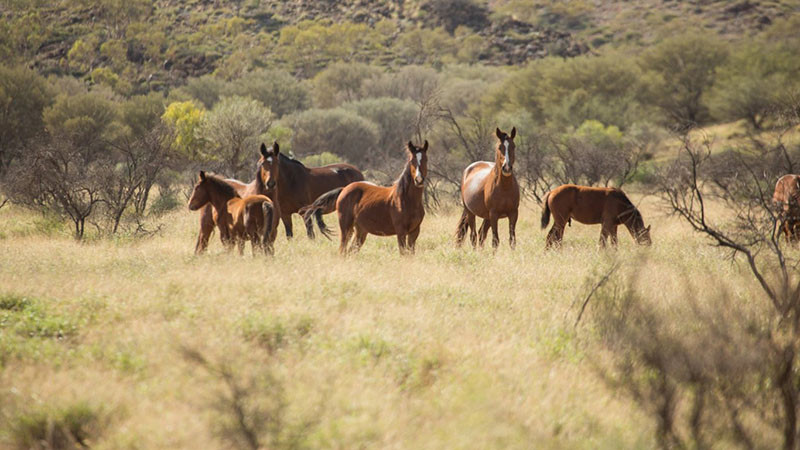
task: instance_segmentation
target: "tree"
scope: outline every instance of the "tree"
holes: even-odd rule
[[[267,107],[279,118],[290,113],[307,109],[311,104],[311,96],[306,83],[298,81],[290,73],[280,70],[256,70],[245,75],[241,78],[233,82],[225,92],[230,95],[235,95],[245,97],[250,97],[260,102]]]
[[[21,67],[10,67],[0,66],[0,177],[13,160],[19,157],[22,150],[31,138],[42,133],[44,124],[42,118],[43,110],[52,103],[52,95],[51,88],[44,79],[31,70]]]
[[[378,126],[379,138],[375,150],[375,161],[380,154],[385,158],[394,160],[402,156],[397,149],[414,136],[416,121],[419,109],[416,104],[408,100],[403,100],[392,98],[372,98],[344,104],[343,108],[356,113],[360,116],[369,120]]]
[[[360,164],[369,163],[377,159],[373,153],[379,140],[380,133],[377,125],[353,112],[342,108],[327,110],[311,109],[290,117],[287,122],[294,131],[292,146],[296,155],[301,156],[331,152],[349,161]]]
[[[381,72],[377,68],[361,63],[341,63],[337,62],[330,65],[314,77],[314,97],[316,106],[320,108],[329,108],[338,106],[342,103],[355,101],[363,98],[363,86],[365,81],[375,77]]]
[[[202,137],[200,135],[200,131],[206,112],[191,101],[184,102],[174,102],[169,105],[162,116],[162,120],[173,132],[175,141],[174,142],[175,149],[181,154],[190,159],[208,160],[210,156],[206,154],[204,150]]]
[[[273,118],[270,110],[255,100],[241,97],[223,97],[205,117],[201,129],[201,134],[209,146],[212,157],[221,163],[222,169],[233,176],[248,177],[251,173],[246,173],[242,170],[249,166],[260,136],[268,131],[271,126]]]
[[[644,98],[659,108],[663,113],[666,121],[669,125],[682,129],[705,123],[710,117],[708,110],[704,103],[704,96],[712,86],[716,69],[727,60],[727,49],[715,36],[693,32],[689,32],[665,40],[644,54],[639,64],[646,73],[645,84],[648,88]]]

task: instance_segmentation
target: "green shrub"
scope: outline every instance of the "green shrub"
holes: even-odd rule
[[[92,441],[100,436],[107,424],[106,418],[102,410],[85,402],[79,402],[58,407],[44,406],[22,413],[12,418],[8,427],[14,446],[20,449],[68,449],[86,447],[93,443]]]

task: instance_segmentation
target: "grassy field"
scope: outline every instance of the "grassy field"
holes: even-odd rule
[[[588,318],[573,328],[579,305],[594,283],[614,261],[622,263],[624,273],[638,272],[643,291],[667,304],[680,301],[687,284],[712,279],[739,280],[735,297],[747,298],[754,290],[745,271],[673,217],[654,198],[633,195],[653,229],[653,247],[638,248],[623,228],[619,250],[598,249],[599,227],[576,224],[566,230],[563,249],[545,253],[539,206],[528,203],[521,209],[517,251],[509,251],[504,220],[500,251],[455,249],[452,238],[459,211],[426,215],[415,257],[399,257],[395,239],[371,236],[360,254],[344,260],[337,255],[337,243],[299,237],[287,243],[281,230],[274,259],[224,254],[216,234],[207,256],[193,256],[198,215],[182,209],[163,217],[161,233],[142,239],[100,239],[78,244],[60,226],[31,213],[8,206],[0,210],[0,446],[22,446],[42,433],[68,427],[86,434],[86,442],[97,448],[208,448],[245,447],[248,437],[241,429],[256,429],[254,438],[264,447],[365,448],[654,448],[653,424],[626,397],[616,393],[601,377],[603,345]]]

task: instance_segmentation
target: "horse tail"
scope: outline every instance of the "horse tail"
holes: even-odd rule
[[[550,193],[549,191],[543,198],[544,205],[544,209],[541,218],[541,227],[542,229],[546,228],[549,223],[551,213],[549,203],[548,201]]]
[[[331,231],[325,224],[322,216],[336,210],[336,203],[340,193],[345,188],[341,187],[330,191],[322,195],[318,198],[310,205],[301,209],[299,212],[303,217],[306,222],[310,221],[313,216],[316,220],[319,230],[326,238],[331,239]]]
[[[262,241],[265,251],[270,254],[273,254],[273,248],[271,238],[273,231],[274,207],[269,201],[262,201],[262,209],[264,224],[264,232]]]
[[[465,205],[463,210],[462,215],[458,223],[458,226],[456,232],[456,244],[461,246],[467,233],[469,228],[469,212]]]

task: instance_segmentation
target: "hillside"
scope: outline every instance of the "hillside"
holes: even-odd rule
[[[106,67],[131,84],[136,92],[183,84],[186,78],[212,73],[223,67],[232,67],[238,72],[222,74],[229,78],[258,66],[287,68],[303,79],[312,75],[330,61],[341,59],[396,66],[412,63],[439,64],[452,61],[493,65],[520,65],[530,60],[554,55],[570,57],[602,49],[606,46],[644,46],[686,26],[708,28],[731,40],[752,35],[768,26],[776,19],[797,11],[799,2],[702,1],[690,2],[639,0],[635,1],[529,1],[509,0],[485,2],[463,0],[365,1],[282,1],[278,2],[197,0],[186,2],[170,0],[154,1],[140,0],[124,1],[72,0],[23,2],[7,0],[0,7],[0,57],[36,68],[41,73],[86,76],[99,67]],[[337,42],[341,49],[328,49],[325,42],[311,43],[310,48],[321,53],[311,68],[292,65],[292,45],[301,45],[288,38],[294,31],[343,26],[332,31],[332,36],[357,36],[356,40]],[[449,56],[449,60],[418,57],[425,50],[435,49]],[[331,36],[309,34],[304,40],[331,40]]]

